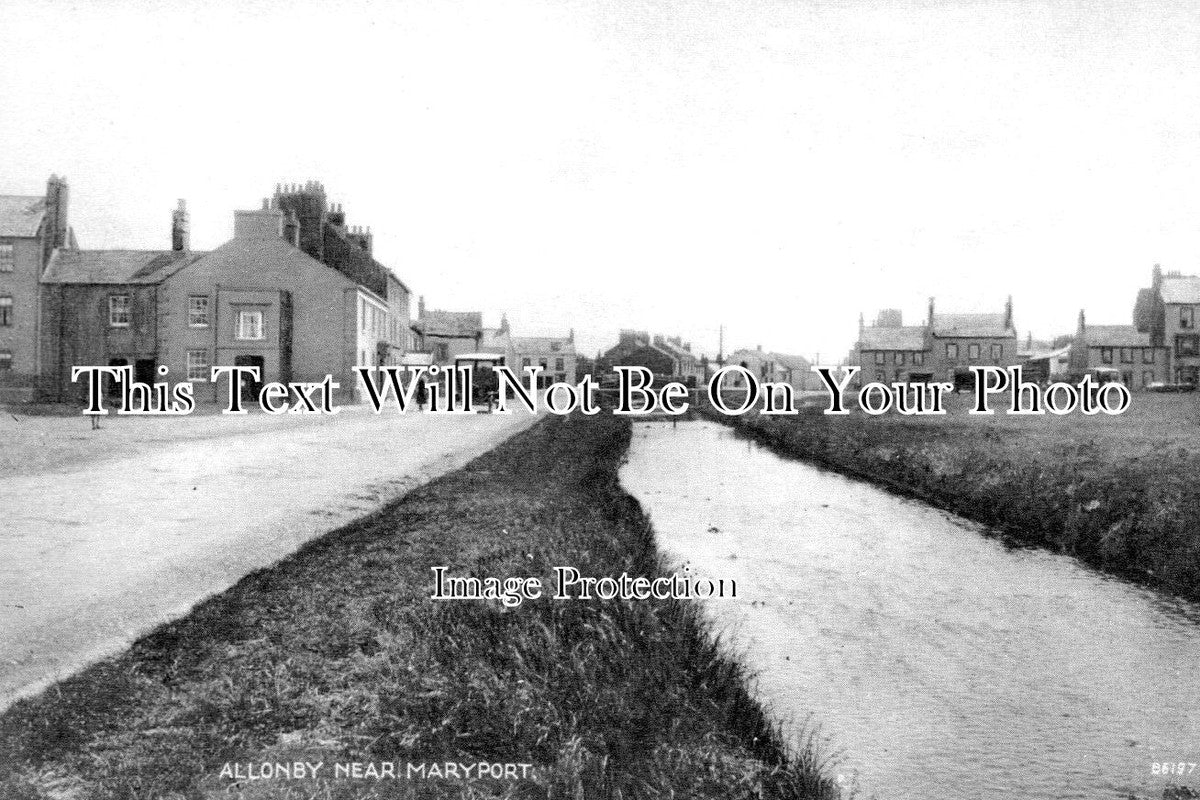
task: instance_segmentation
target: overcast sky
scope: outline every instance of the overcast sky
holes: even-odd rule
[[[377,254],[434,307],[483,310],[491,322],[506,310],[518,334],[554,333],[574,326],[585,353],[609,346],[623,326],[680,335],[715,354],[719,324],[726,325],[726,350],[743,345],[841,358],[854,340],[859,313],[897,306],[915,323],[933,294],[942,310],[1000,310],[1011,293],[1020,335],[1070,332],[1081,306],[1095,323],[1128,323],[1134,295],[1155,262],[1190,273],[1200,267],[1200,4],[1189,2],[835,2],[569,2],[546,0],[136,3],[0,0],[0,193],[37,194],[52,171],[69,176],[74,228],[83,247],[168,248],[170,210],[181,196],[191,207],[193,248],[211,248],[230,238],[234,208],[255,208],[277,183],[321,179],[353,223],[373,226]]]

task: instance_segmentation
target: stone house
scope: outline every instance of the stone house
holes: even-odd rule
[[[881,311],[874,325],[866,326],[860,315],[858,340],[851,355],[851,363],[860,367],[859,383],[878,381],[888,383],[899,381],[919,382],[938,381],[950,382],[960,389],[974,384],[970,366],[990,366],[1007,367],[1019,363],[1017,336],[1013,323],[1012,297],[1009,297],[1002,313],[940,313],[935,311],[935,300],[930,297],[927,319],[922,326],[903,326],[901,313],[894,308]]]
[[[1134,310],[1134,326],[1138,332],[1148,334],[1152,346],[1165,348],[1163,379],[1170,382],[1200,384],[1200,283],[1200,277],[1171,272],[1164,274],[1157,264],[1153,269],[1151,286],[1139,291]]]
[[[602,375],[610,374],[613,366],[643,366],[664,379],[679,381],[691,385],[698,385],[705,380],[703,361],[692,352],[690,343],[685,343],[678,337],[667,338],[660,335],[651,336],[648,332],[625,329],[620,332],[618,343],[603,354],[597,361],[597,368]]]
[[[56,250],[74,248],[76,244],[68,219],[69,190],[65,178],[50,176],[44,195],[0,195],[0,402],[23,402],[33,400],[42,386],[43,376],[40,342],[41,321],[40,281],[47,263]]]
[[[543,368],[539,382],[543,387],[551,382],[564,382],[575,383],[577,379],[577,363],[578,357],[575,346],[573,329],[564,337],[512,337],[512,344],[518,375],[525,367],[537,365]]]
[[[1131,389],[1143,389],[1151,383],[1165,382],[1168,371],[1168,349],[1154,344],[1150,333],[1139,331],[1135,325],[1090,325],[1086,323],[1085,311],[1080,310],[1078,320],[1077,330],[1070,348],[1070,365],[1072,373],[1081,373],[1097,369],[1116,370],[1122,382]]]
[[[461,312],[425,308],[424,298],[420,297],[418,308],[418,319],[411,324],[415,334],[416,350],[431,353],[434,364],[445,365],[452,364],[456,358],[464,354],[482,352],[484,336],[482,312],[474,311]]]
[[[994,366],[1004,368],[1019,364],[1017,335],[1013,322],[1013,306],[1011,296],[1006,300],[1003,313],[936,313],[933,298],[929,302],[928,326],[929,348],[926,363],[935,379],[952,383],[958,388],[974,386],[974,378],[969,368],[973,366]]]
[[[353,367],[399,363],[412,344],[407,285],[371,257],[369,235],[344,227],[340,205],[325,215],[314,213],[320,204],[307,203],[302,225],[296,207],[281,199],[316,196],[324,204],[323,188],[313,185],[265,200],[260,210],[234,212],[234,238],[210,252],[191,251],[184,202],[172,213],[171,250],[151,251],[56,249],[42,277],[40,352],[46,387],[50,396],[81,398],[85,387],[69,380],[72,365],[131,365],[139,382],[192,381],[198,401],[224,398],[224,388],[209,382],[212,366],[258,365],[264,381],[319,381],[329,374],[341,385],[341,396],[362,399]],[[308,251],[299,245],[306,229]]]

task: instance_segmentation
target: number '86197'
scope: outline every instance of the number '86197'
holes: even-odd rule
[[[1152,774],[1160,775],[1187,775],[1191,774],[1196,770],[1197,762],[1152,762],[1151,767]]]

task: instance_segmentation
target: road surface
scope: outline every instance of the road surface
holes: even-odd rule
[[[0,709],[104,656],[120,650],[162,622],[181,616],[199,601],[230,586],[246,574],[279,560],[308,540],[358,518],[420,484],[460,466],[534,422],[529,414],[465,416],[374,414],[361,407],[345,408],[335,417],[181,418],[179,441],[131,433],[137,423],[150,420],[106,419],[100,431],[91,432],[80,419],[27,420],[34,435],[25,472],[11,449],[24,427],[10,419],[9,467],[0,479]],[[101,458],[105,436],[114,442],[115,458]]]

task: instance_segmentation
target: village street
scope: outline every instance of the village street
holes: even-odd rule
[[[418,485],[462,465],[533,422],[530,414],[455,416],[386,413],[377,416],[363,407],[345,407],[334,417],[201,416],[166,419],[105,418],[96,432],[80,417],[14,417],[6,414],[0,424],[0,587],[0,708],[69,674],[90,661],[116,651],[161,622],[183,614],[198,601],[294,551],[306,541],[365,514]]]

